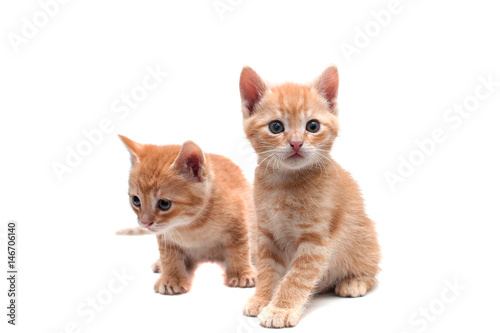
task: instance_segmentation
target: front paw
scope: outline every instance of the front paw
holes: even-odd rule
[[[247,288],[254,287],[256,282],[256,275],[255,271],[251,270],[249,271],[226,273],[226,277],[225,282],[227,286],[232,287],[236,287]]]
[[[187,279],[183,279],[175,278],[167,276],[161,276],[156,282],[154,286],[155,292],[166,295],[174,295],[186,293],[189,291],[189,287]]]
[[[243,313],[245,316],[254,317],[258,316],[261,311],[269,302],[261,298],[257,297],[254,295],[248,299],[243,309]]]
[[[270,304],[263,308],[261,312],[258,316],[261,325],[268,328],[277,328],[292,327],[298,324],[300,317],[300,311],[293,309],[287,309],[279,308],[275,306]]]

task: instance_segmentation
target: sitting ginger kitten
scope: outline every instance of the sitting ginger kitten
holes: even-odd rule
[[[120,235],[156,234],[161,258],[153,266],[153,270],[161,274],[154,286],[156,292],[169,295],[185,293],[190,289],[192,276],[189,272],[200,263],[208,261],[222,262],[225,267],[225,283],[231,287],[253,287],[255,283],[255,274],[250,259],[250,229],[255,217],[251,187],[244,177],[239,167],[225,157],[213,154],[205,154],[195,143],[188,141],[181,146],[172,145],[160,146],[139,144],[125,137],[119,136],[130,152],[132,164],[129,181],[129,190],[130,204],[137,215],[140,228],[130,228],[116,232]]]
[[[375,286],[380,256],[379,247],[373,222],[367,217],[359,188],[353,178],[332,159],[329,153],[338,132],[337,108],[338,74],[336,67],[328,67],[311,86],[288,83],[270,89],[252,68],[244,67],[241,74],[240,85],[245,132],[258,156],[258,166],[255,172],[254,196],[257,213],[258,238],[256,263],[258,272],[256,292],[247,302],[243,311],[246,316],[258,316],[261,326],[278,328],[294,326],[298,323],[304,307],[311,295],[333,289],[336,295],[344,297],[360,297]]]

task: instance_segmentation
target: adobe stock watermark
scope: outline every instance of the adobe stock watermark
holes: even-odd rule
[[[400,0],[390,0],[387,4],[385,9],[373,10],[370,13],[370,18],[362,27],[358,26],[354,26],[354,35],[351,42],[342,41],[339,46],[347,62],[351,64],[353,56],[358,55],[371,44],[371,42],[381,34],[381,32],[389,26],[395,16],[403,12],[404,6]]]
[[[257,154],[256,154],[254,149],[249,141],[245,138],[246,139],[240,139],[236,147],[236,152],[238,157],[237,157],[240,162],[245,164],[245,166],[252,166],[256,165],[257,161]]]
[[[105,117],[98,121],[94,128],[84,129],[80,138],[74,146],[66,145],[65,149],[66,153],[64,159],[59,161],[52,161],[51,166],[58,180],[62,182],[65,175],[73,172],[75,168],[82,164],[85,158],[92,154],[94,149],[102,144],[106,135],[112,133],[115,129],[118,122],[123,121],[130,116],[131,112],[139,107],[144,100],[149,96],[149,94],[160,86],[168,75],[168,72],[164,72],[160,67],[160,65],[156,65],[156,67],[146,66],[145,71],[146,73],[140,83],[133,86],[127,93],[123,93],[110,104],[110,109],[117,119],[113,120],[113,117]]]
[[[415,332],[422,333],[426,331],[429,327],[446,313],[451,305],[457,301],[457,300],[467,288],[467,287],[459,282],[456,277],[453,281],[447,280],[444,281],[444,287],[438,295],[427,303],[418,307],[418,309],[411,314],[408,319],[408,323],[409,327],[407,329],[399,331],[399,333],[410,333]]]
[[[75,317],[64,324],[63,328],[56,331],[58,333],[81,333],[85,331],[85,327],[89,325],[111,304],[118,294],[122,293],[129,284],[135,277],[128,274],[124,268],[122,268],[121,272],[117,270],[111,270],[112,277],[102,289],[98,290],[80,302],[75,309]]]
[[[241,315],[238,319],[238,325],[236,331],[236,333],[251,333],[260,328],[261,327],[257,318],[245,317],[241,317]]]
[[[18,253],[18,222],[14,220],[10,220],[7,224],[7,233],[6,237],[7,247],[7,276],[8,286],[7,293],[8,301],[7,312],[8,324],[13,325],[17,325],[18,311],[18,299],[19,289],[18,284],[19,276]]]
[[[28,17],[24,16],[20,18],[21,24],[19,32],[7,32],[7,37],[15,53],[19,53],[21,46],[27,44],[39,34],[41,30],[47,26],[53,18],[54,18],[59,14],[61,7],[70,2],[70,0],[39,0],[38,3],[39,8]]]
[[[218,16],[221,21],[224,21],[225,17],[226,14],[232,12],[239,6],[240,6],[243,1],[244,0],[214,0],[212,4],[213,7]]]
[[[384,177],[391,191],[394,192],[398,184],[402,184],[411,176],[415,173],[418,167],[423,165],[437,150],[440,144],[448,140],[450,132],[458,130],[466,119],[470,118],[473,113],[479,109],[481,102],[487,100],[496,93],[500,85],[500,81],[494,81],[492,73],[486,77],[482,76],[477,77],[479,82],[472,93],[464,98],[459,103],[455,103],[444,111],[442,118],[444,125],[432,129],[430,136],[420,139],[414,141],[414,148],[408,153],[404,155],[399,155],[396,169],[393,171],[385,171]]]

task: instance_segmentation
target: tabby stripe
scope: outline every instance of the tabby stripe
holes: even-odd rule
[[[263,235],[269,239],[273,242],[275,242],[275,239],[272,233],[266,229],[259,226],[258,229],[258,230],[262,236]]]
[[[303,268],[304,269],[307,267],[312,267],[323,260],[324,260],[324,256],[320,254],[309,254],[307,255],[301,255],[294,260],[293,265],[299,268]]]
[[[323,237],[321,234],[312,232],[310,233],[305,233],[301,236],[299,238],[297,241],[297,247],[302,243],[306,242],[310,242],[315,244],[319,246],[324,246],[326,245],[324,241],[323,242]]]
[[[291,286],[298,289],[303,289],[310,290],[314,287],[309,285],[302,283],[298,281],[295,281],[298,279],[289,279],[288,281]]]
[[[286,266],[286,264],[284,260],[273,252],[270,248],[266,246],[260,249],[258,255],[259,255],[259,259],[263,260],[266,259],[270,259],[277,263],[278,264],[284,267]]]

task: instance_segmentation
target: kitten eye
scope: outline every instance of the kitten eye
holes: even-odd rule
[[[135,206],[140,207],[141,203],[139,198],[136,196],[132,196],[132,202]]]
[[[318,121],[312,120],[308,122],[306,126],[306,130],[313,133],[318,132],[319,128],[320,130],[320,125]]]
[[[284,125],[279,121],[274,121],[269,124],[269,129],[272,133],[276,134],[280,133],[284,131]]]
[[[172,205],[172,201],[170,200],[159,200],[158,203],[158,207],[162,210],[166,210],[170,209],[171,205]]]

